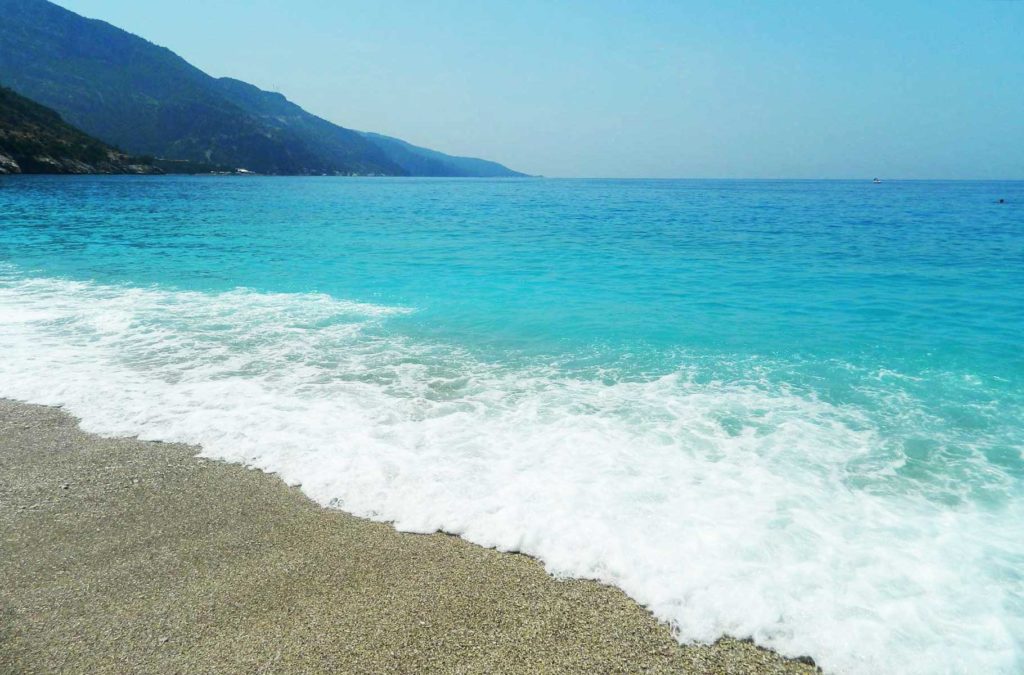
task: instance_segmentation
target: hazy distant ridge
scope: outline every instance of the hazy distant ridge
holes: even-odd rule
[[[522,177],[526,175],[509,169],[498,163],[477,158],[452,156],[433,150],[413,145],[403,140],[371,132],[364,132],[364,136],[383,150],[391,160],[397,163],[410,175],[427,176],[498,177]]]

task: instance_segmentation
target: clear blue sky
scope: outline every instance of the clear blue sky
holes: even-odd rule
[[[235,77],[282,93],[314,113],[348,127],[382,132],[448,152],[493,158],[521,171],[552,176],[1024,178],[1024,2],[1015,0],[950,0],[835,2],[804,1],[742,2],[551,0],[475,1],[177,0],[58,0],[59,4],[84,15],[105,20],[169,48],[212,75]]]

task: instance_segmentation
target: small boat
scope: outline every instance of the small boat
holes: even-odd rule
[[[874,178],[872,182],[875,184],[879,184],[882,182],[878,177]]]

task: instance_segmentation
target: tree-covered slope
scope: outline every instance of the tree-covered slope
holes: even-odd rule
[[[314,173],[353,172],[358,173],[376,173],[388,175],[401,175],[407,173],[381,150],[355,131],[341,127],[309,113],[280,94],[261,90],[253,85],[230,78],[221,78],[215,81],[217,89],[226,99],[244,110],[264,127],[287,138],[292,147],[301,147],[322,166],[336,165],[349,168],[313,170]]]
[[[107,142],[133,153],[238,167],[271,174],[360,174],[405,175],[414,174],[383,148],[361,134],[314,116],[278,94],[264,91],[238,80],[213,78],[170,51],[99,20],[87,19],[45,0],[0,0],[0,80],[24,95],[56,110],[70,123]]]
[[[58,113],[34,102],[5,87],[0,86],[0,173],[55,173],[59,174],[112,173],[162,173],[148,160],[132,158],[64,122]]]

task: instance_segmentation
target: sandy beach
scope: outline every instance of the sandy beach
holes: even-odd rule
[[[0,400],[0,526],[3,532],[0,579],[4,591],[0,613],[0,669],[5,673],[250,672],[613,672],[812,673],[816,669],[739,640],[724,639],[712,646],[679,646],[665,625],[617,590],[591,581],[556,581],[532,558],[485,549],[445,534],[415,535],[320,507],[272,475],[195,457],[195,447],[84,434],[75,419],[58,409]]]

